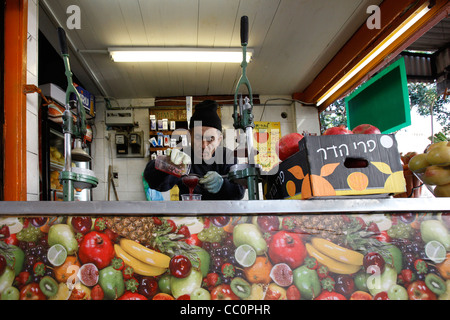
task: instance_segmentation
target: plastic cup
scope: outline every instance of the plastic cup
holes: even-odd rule
[[[182,201],[201,201],[202,195],[200,194],[182,194],[181,197]]]
[[[155,161],[155,168],[159,170],[175,176],[178,177],[189,174],[190,169],[190,165],[188,164],[184,164],[176,165],[170,161],[170,157],[168,156],[158,156]]]

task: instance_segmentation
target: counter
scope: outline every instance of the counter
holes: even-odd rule
[[[384,212],[437,212],[450,210],[450,198],[419,198],[409,199],[383,198],[381,199],[367,199],[302,200],[219,201],[182,202],[178,201],[155,201],[151,202],[141,201],[117,201],[63,202],[25,202],[7,201],[1,202],[0,215],[17,215],[21,216],[32,215],[155,215],[169,216],[174,215],[192,216],[199,215],[253,215],[332,213],[361,213]]]
[[[2,299],[109,300],[143,299],[148,300],[297,300],[450,300],[450,200],[446,198],[421,198],[411,199],[374,198],[364,199],[297,200],[152,202],[101,201],[79,202],[0,202],[0,225],[7,223],[13,232],[7,237],[0,230],[0,256],[9,252],[6,268],[0,271],[0,293]]]

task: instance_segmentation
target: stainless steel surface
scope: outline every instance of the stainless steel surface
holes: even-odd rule
[[[92,160],[92,158],[82,147],[82,143],[81,139],[75,139],[74,142],[74,147],[71,152],[73,162],[74,161],[83,162],[87,162]]]
[[[71,153],[72,147],[72,143],[71,134],[69,133],[64,133],[64,157],[65,161],[64,168],[65,171],[71,171],[72,167],[72,157]]]
[[[253,128],[251,127],[247,127],[246,130],[247,143],[248,157],[248,163],[251,164],[255,164],[255,157],[253,139]]]
[[[404,212],[435,212],[450,211],[450,198],[436,198],[396,199],[390,198],[388,199],[361,199],[349,200],[345,199],[331,200],[263,200],[255,201],[213,201],[189,202],[173,201],[154,201],[150,202],[140,201],[133,202],[123,201],[59,202],[51,202],[31,201],[27,202],[9,201],[0,202],[0,215],[15,216],[40,215],[162,215],[170,216],[211,215],[262,215],[285,214],[302,214],[355,213]]]
[[[92,181],[93,182],[97,179],[95,175],[95,172],[87,168],[77,167],[73,167],[71,172],[84,176],[84,180],[74,181],[74,187],[76,188],[83,189],[95,187],[97,185],[93,185]],[[90,180],[89,182],[87,181]]]
[[[237,172],[245,169],[249,167],[250,165],[251,164],[243,163],[238,163],[240,164],[235,164],[230,167],[230,172]]]

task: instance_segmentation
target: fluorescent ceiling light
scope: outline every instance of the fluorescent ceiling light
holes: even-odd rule
[[[385,50],[391,45],[403,34],[422,18],[430,9],[428,7],[428,3],[426,3],[408,18],[377,46],[363,59],[355,66],[341,79],[320,98],[317,103],[317,106],[321,105],[324,102],[332,95],[336,92],[346,83]]]
[[[242,49],[238,48],[162,48],[140,47],[132,47],[128,48],[122,47],[118,47],[114,48],[108,48],[111,57],[114,62],[211,62],[234,63],[241,63],[243,59],[243,54]],[[246,55],[247,62],[250,62],[252,56],[253,50],[247,48]]]

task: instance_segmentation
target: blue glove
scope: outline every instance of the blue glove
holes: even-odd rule
[[[221,175],[214,171],[208,171],[205,176],[200,179],[199,183],[203,185],[204,189],[205,189],[209,192],[214,194],[219,192],[223,184],[223,179]]]

